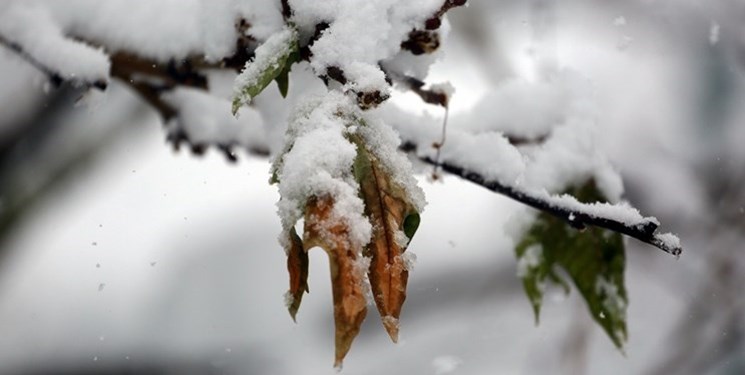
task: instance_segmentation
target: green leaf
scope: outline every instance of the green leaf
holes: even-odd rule
[[[283,98],[286,98],[289,88],[289,74],[291,70],[292,64],[300,60],[298,52],[294,52],[290,54],[290,55],[282,71],[274,79]]]
[[[541,213],[515,249],[518,260],[518,274],[522,279],[525,291],[529,299],[538,322],[545,284],[549,281],[566,286],[565,282],[554,272],[556,268],[561,268],[566,272],[586,302],[592,317],[606,332],[617,347],[621,350],[627,338],[626,320],[627,294],[624,284],[625,252],[622,236],[616,232],[594,227],[590,227],[580,231],[571,227],[561,220],[545,213]],[[606,201],[592,180],[578,188],[570,188],[567,192],[583,202]]]
[[[298,49],[298,32],[293,28],[287,28],[270,37],[266,42],[256,49],[254,59],[246,64],[245,68],[236,79],[237,90],[232,103],[232,111],[235,115],[241,106],[248,103],[268,86],[274,80],[283,75],[278,81],[283,97],[287,92],[287,75],[292,64],[299,58]]]
[[[417,230],[421,220],[419,213],[408,214],[405,219],[403,225],[405,235],[410,239],[412,239]]]

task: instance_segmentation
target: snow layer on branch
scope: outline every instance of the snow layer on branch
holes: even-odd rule
[[[444,0],[417,0],[409,1],[387,0],[336,0],[332,1],[302,0],[289,0],[294,13],[294,20],[306,37],[313,34],[316,25],[323,22],[331,24],[311,48],[313,55],[311,65],[317,74],[324,74],[327,68],[333,66],[346,71],[354,63],[365,63],[377,68],[377,64],[396,55],[401,49],[401,42],[407,38],[409,32],[415,28],[422,28],[424,21],[433,15],[442,4]],[[378,80],[377,87],[382,88],[386,86],[385,80]]]
[[[523,157],[517,149],[511,145],[502,134],[493,132],[476,135],[464,132],[449,132],[447,141],[442,148],[441,160],[464,166],[471,170],[476,171],[489,180],[503,181],[508,184],[515,184],[524,172],[525,164]]]
[[[512,136],[531,139],[547,135],[555,125],[565,120],[572,109],[571,105],[574,99],[566,86],[566,79],[557,79],[552,81],[530,82],[520,79],[513,79],[502,84],[483,97],[471,112],[459,121],[466,130],[475,132],[492,131],[498,131]]]
[[[626,202],[614,203],[616,204],[599,202],[593,203],[583,203],[579,201],[573,196],[567,194],[557,195],[552,195],[545,191],[541,191],[529,190],[530,193],[547,202],[552,206],[562,208],[567,211],[571,211],[581,213],[596,218],[604,218],[617,221],[624,224],[629,227],[642,227],[649,223],[659,225],[659,221],[654,217],[643,217],[638,210],[631,206]]]
[[[230,101],[210,94],[202,90],[184,88],[180,88],[161,96],[167,103],[177,109],[179,116],[177,122],[169,124],[169,132],[177,131],[179,128],[185,132],[192,143],[217,144],[231,145],[235,144],[251,148],[265,148],[265,141],[261,117],[257,111],[249,107],[242,108],[238,119],[230,114]]]
[[[378,91],[384,96],[390,95],[390,86],[386,84],[385,75],[381,69],[376,65],[358,62],[353,62],[346,67],[345,74],[349,82],[346,86],[356,92],[371,92]]]
[[[284,229],[288,230],[302,217],[305,204],[309,198],[329,196],[333,198],[332,219],[343,221],[350,230],[350,239],[354,248],[362,248],[370,239],[372,227],[364,215],[364,204],[358,195],[359,187],[352,174],[352,167],[357,154],[356,146],[347,139],[347,133],[354,130],[349,115],[360,112],[348,97],[337,91],[331,91],[326,96],[311,98],[300,104],[294,112],[295,116],[290,122],[285,140],[285,153],[275,162],[274,170],[279,180],[279,191],[281,199],[278,203],[278,210]]]
[[[16,0],[20,3],[36,3],[48,8],[65,32],[104,45],[109,52],[126,51],[143,57],[165,62],[171,59],[180,59],[192,55],[204,54],[209,61],[215,61],[233,54],[237,37],[236,22],[243,17],[251,26],[247,33],[262,41],[281,28],[282,22],[278,1],[268,0],[243,1],[239,0],[85,0]]]
[[[528,159],[527,167],[521,183],[532,188],[545,189],[550,192],[557,193],[565,190],[570,186],[583,183],[589,179],[594,179],[598,187],[610,202],[616,202],[620,201],[623,190],[621,178],[604,155],[598,150],[596,141],[598,129],[592,118],[572,118],[571,120],[554,128],[550,136],[540,145],[523,149]]]
[[[469,133],[457,128],[448,128],[447,139],[441,151],[441,161],[448,161],[466,167],[481,174],[486,178],[502,181],[510,185],[515,185],[524,174],[526,167],[524,159],[517,148],[511,145],[501,133],[491,132],[480,134]],[[410,114],[401,110],[390,104],[386,103],[376,112],[386,122],[394,126],[404,140],[418,145],[417,154],[421,157],[426,157],[434,160],[436,156],[436,149],[429,146],[441,141],[441,120],[433,118],[425,114],[421,117]]]
[[[110,61],[104,52],[77,41],[65,37],[61,29],[53,19],[47,9],[35,3],[13,3],[0,13],[0,35],[12,44],[16,44],[33,60],[65,79],[74,82],[92,83],[98,81],[107,82],[110,66]]]

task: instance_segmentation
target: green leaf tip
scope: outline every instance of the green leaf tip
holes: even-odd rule
[[[287,94],[289,83],[288,75],[292,64],[299,60],[298,33],[294,27],[288,27],[273,35],[255,50],[255,57],[247,63],[243,70],[235,80],[235,93],[232,103],[232,114],[236,114],[242,105],[250,103],[252,99],[261,93],[272,81],[276,80],[283,98]]]
[[[403,227],[405,235],[410,239],[412,239],[418,228],[420,224],[421,218],[418,213],[413,213],[406,216],[404,220]]]

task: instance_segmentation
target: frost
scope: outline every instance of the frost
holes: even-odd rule
[[[435,374],[439,375],[448,374],[453,372],[462,364],[462,360],[455,356],[449,355],[437,356],[432,362],[432,365],[435,371]]]
[[[361,280],[361,286],[362,292],[368,305],[375,305],[374,297],[368,275],[368,271],[370,267],[371,261],[370,257],[363,256],[359,255],[354,264],[356,274],[358,279]]]
[[[602,297],[602,307],[613,316],[622,321],[626,321],[626,308],[627,302],[619,293],[618,287],[601,275],[599,275],[596,280],[595,287],[595,292]],[[626,336],[618,336],[622,338]],[[605,316],[601,316],[602,319]]]
[[[403,262],[404,267],[407,271],[411,271],[414,269],[417,259],[417,258],[416,254],[410,251],[406,251],[401,255]]]
[[[400,325],[399,319],[389,315],[382,317],[382,321],[384,325],[384,326],[389,327],[387,326],[393,327],[397,330],[399,329]]]
[[[520,278],[524,278],[526,277],[537,268],[538,268],[543,260],[543,249],[542,245],[538,244],[534,244],[525,249],[525,251],[522,255],[518,260],[517,267],[517,276]]]
[[[403,249],[407,247],[410,240],[403,231],[399,230],[396,230],[394,234],[394,240],[397,246]]]
[[[285,307],[289,310],[294,302],[294,298],[293,295],[291,291],[286,291],[288,292],[285,292],[283,297],[284,301]]]

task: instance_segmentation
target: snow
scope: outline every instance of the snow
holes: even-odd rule
[[[618,202],[622,193],[620,178],[594,145],[597,132],[592,129],[596,126],[594,114],[579,108],[587,103],[585,98],[576,95],[572,83],[564,82],[560,76],[549,81],[528,82],[514,77],[506,81],[493,81],[492,100],[484,100],[469,122],[463,114],[455,114],[442,157],[445,160],[461,162],[484,173],[488,178],[497,179],[511,186],[525,188],[526,192],[547,198],[554,204],[565,206],[577,211],[595,215],[604,215],[609,213],[621,219],[636,223],[642,216],[624,206],[606,206],[582,205],[568,197],[556,197],[555,194],[563,189],[566,184],[587,177],[595,177],[602,190],[612,198],[611,201]],[[166,61],[172,58],[205,53],[208,60],[213,61],[231,52],[234,47],[235,30],[233,26],[236,18],[242,12],[234,11],[239,8],[238,1],[204,1],[204,2],[182,0],[182,1],[117,1],[117,0],[99,1],[34,2],[35,4],[47,4],[51,10],[52,24],[59,24],[64,35],[78,36],[111,46],[110,52],[119,50],[140,50],[145,55]],[[369,131],[370,144],[375,144],[373,140],[381,139],[378,154],[384,155],[383,163],[395,173],[400,184],[406,186],[409,195],[417,197],[414,201],[417,207],[424,207],[424,196],[411,175],[411,164],[394,148],[399,143],[398,132],[403,135],[405,140],[415,140],[420,145],[420,155],[434,156],[434,151],[428,147],[433,141],[438,141],[441,121],[430,116],[413,116],[408,121],[390,122],[376,118],[377,113],[358,113],[354,109],[351,112],[363,119],[368,125],[365,127],[358,126],[355,131],[335,122],[331,109],[322,116],[317,113],[325,101],[328,100],[345,107],[352,98],[344,98],[335,94],[333,99],[321,99],[301,108],[301,113],[292,115],[291,133],[296,135],[308,129],[308,139],[305,133],[293,138],[287,143],[295,146],[284,156],[280,155],[277,163],[283,167],[279,171],[284,173],[279,180],[295,180],[295,187],[280,186],[291,192],[290,197],[300,201],[303,194],[309,194],[301,189],[317,189],[348,198],[351,203],[345,205],[345,214],[353,213],[345,218],[360,219],[358,204],[351,199],[357,188],[344,173],[349,170],[347,157],[355,151],[353,146],[342,136],[353,131],[357,134]],[[298,14],[298,23],[301,24],[301,32],[306,38],[311,25],[321,19],[335,21],[337,18],[344,18],[339,15],[346,11],[348,14],[357,11],[356,19],[360,20],[359,25],[349,25],[342,22],[334,23],[323,37],[342,39],[342,26],[346,27],[349,32],[349,40],[352,36],[361,38],[360,46],[370,46],[370,51],[356,51],[357,43],[338,45],[336,50],[332,50],[327,56],[321,48],[317,51],[317,63],[330,63],[334,58],[340,59],[337,62],[340,64],[345,64],[344,68],[349,80],[348,88],[352,90],[389,89],[380,81],[380,70],[377,68],[378,61],[389,62],[391,66],[400,63],[400,70],[424,79],[435,55],[415,57],[406,51],[391,54],[385,51],[387,45],[394,50],[400,35],[405,35],[406,29],[420,21],[399,17],[406,12],[405,7],[414,5],[398,4],[388,1],[375,2],[388,6],[389,14],[369,13],[370,20],[362,19],[364,8],[352,9],[352,5],[359,5],[361,2],[349,2],[351,5],[346,7],[339,2],[296,1],[292,3],[300,8],[303,6],[313,9],[307,20],[302,20],[303,14]],[[422,230],[427,231],[418,236],[434,251],[422,251],[420,267],[424,276],[430,271],[436,286],[445,290],[448,284],[447,278],[437,278],[437,272],[431,270],[439,266],[427,263],[435,257],[442,257],[440,264],[442,270],[454,270],[453,261],[473,262],[477,245],[469,246],[468,243],[498,242],[493,247],[490,244],[488,255],[483,255],[483,259],[493,260],[501,253],[498,265],[508,265],[512,261],[509,247],[490,230],[485,234],[473,233],[474,222],[488,223],[490,228],[501,228],[504,220],[484,220],[484,217],[475,215],[488,215],[484,212],[500,211],[487,218],[500,218],[515,207],[500,200],[502,198],[484,190],[477,200],[472,195],[480,189],[453,178],[443,185],[449,189],[438,197],[436,194],[429,197],[434,202],[433,196],[451,209],[449,211],[437,211],[436,207],[431,216],[423,217],[423,222],[438,223],[436,229],[423,225]],[[283,107],[293,107],[293,100],[282,101],[271,87],[262,98],[255,98],[255,107],[244,107],[239,119],[230,118],[229,113],[229,103],[224,99],[210,100],[210,95],[195,90],[176,90],[163,96],[172,105],[180,108],[183,114],[178,123],[171,123],[170,126],[182,126],[192,138],[205,141],[238,140],[241,143],[261,141],[245,132],[255,126],[270,128],[274,136],[280,134],[280,139],[286,125],[287,110]],[[490,314],[499,310],[502,306],[490,304],[488,308],[474,308],[468,303],[464,309],[471,314],[455,319],[451,313],[447,321],[455,320],[455,322],[443,325],[439,315],[435,319],[422,317],[422,337],[412,339],[419,349],[413,353],[397,347],[401,351],[392,353],[404,353],[408,361],[401,361],[401,366],[415,366],[411,362],[417,362],[426,367],[430,364],[425,355],[423,364],[414,358],[420,358],[417,354],[429,349],[427,343],[437,341],[431,338],[447,338],[456,336],[449,331],[454,325],[456,330],[463,321],[473,320],[469,329],[472,334],[501,334],[501,331],[494,327],[512,328],[522,334],[514,345],[517,349],[512,348],[513,341],[503,351],[498,344],[504,341],[501,338],[487,342],[489,345],[472,345],[473,351],[479,356],[469,355],[469,364],[476,361],[485,361],[499,369],[512,366],[516,373],[520,367],[519,361],[497,361],[494,358],[509,359],[517,356],[530,345],[524,345],[523,331],[510,326],[523,327],[517,324],[504,324],[507,317],[507,323],[513,323],[524,317],[526,312],[517,308],[516,313],[509,313],[509,316]],[[246,202],[238,199],[251,195],[252,199],[260,197],[264,200],[274,202],[276,198],[274,191],[267,192],[263,189],[260,196],[256,193],[260,188],[253,186],[262,184],[265,178],[262,170],[258,179],[252,177],[249,194],[246,194],[246,185],[249,182],[237,178],[225,185],[236,186],[232,199],[225,199],[220,209],[234,209],[238,202],[244,204]],[[256,207],[244,205],[235,210],[244,213],[231,216],[228,221],[221,211],[216,216],[208,218],[221,224],[230,221],[232,229],[238,228],[241,236],[245,233],[240,228],[248,227],[246,223],[262,225],[254,237],[261,237],[263,232],[271,232],[278,228],[263,226],[264,222],[272,223],[263,216],[258,221],[248,220],[260,211]],[[281,29],[281,22],[261,22],[264,18],[256,16],[254,11],[248,17],[252,27],[247,31],[262,42]],[[250,322],[261,322],[262,328],[273,332],[261,333],[261,341],[271,343],[271,347],[279,347],[281,344],[275,344],[283,332],[283,321],[272,325],[267,324],[268,317],[257,316],[256,314],[243,314],[242,320],[247,316],[251,317]],[[266,263],[259,261],[264,254],[272,254],[272,252],[251,251],[251,257],[246,258],[236,275],[251,274],[252,279],[267,268],[267,272],[276,273],[269,268],[264,266]],[[178,212],[178,224],[189,225],[189,229],[215,229],[204,222],[199,227],[192,226],[192,222],[198,220],[198,214],[190,214],[188,223],[180,218],[184,217],[179,210],[183,205],[174,205],[168,210],[161,205],[153,205],[162,209],[156,210],[158,215],[168,215],[168,212]],[[511,146],[504,135],[548,136],[543,146]],[[147,265],[153,254],[143,254],[139,264],[145,266],[150,274],[163,272],[165,275],[174,260],[183,260],[183,252],[175,252],[171,261],[153,270]],[[257,2],[243,1],[244,8],[255,7],[255,11],[263,11],[272,15],[271,19],[278,20],[277,1],[265,2],[263,9]],[[60,247],[58,254],[65,254],[69,259],[82,259],[69,252],[75,248],[75,239],[68,238],[64,246],[55,244],[55,241],[48,240],[50,248]],[[310,80],[301,82],[295,80],[299,77],[293,71],[290,94],[302,96],[309,85]],[[178,322],[165,326],[163,332],[185,334],[195,328]],[[437,246],[453,240],[458,243],[459,260],[453,260],[452,251],[439,251]],[[455,223],[448,223],[443,217],[450,217],[451,212],[464,209],[462,206],[477,208],[465,213],[457,211],[469,220],[459,220]],[[46,270],[47,272],[37,272],[52,281],[60,271],[50,265],[47,268],[30,267],[32,270]],[[387,21],[393,29],[385,31],[384,38],[390,39],[368,43]],[[162,171],[176,169],[165,168],[164,165],[178,168],[193,168],[194,164],[200,164],[186,158],[183,166],[179,164],[158,164]],[[216,263],[225,258],[212,252],[205,252],[206,263]],[[272,243],[241,243],[248,245],[241,248],[271,249]],[[679,244],[677,237],[667,234],[658,236],[661,240],[671,245]],[[533,343],[542,342],[538,339],[550,336],[544,325],[532,335],[538,338]],[[45,236],[36,236],[34,241],[47,243],[47,232],[56,233],[48,228],[39,228],[38,233],[45,233]],[[192,203],[199,200],[193,197],[214,194],[214,191],[204,192],[205,194],[188,194],[183,202]],[[316,358],[303,352],[297,362],[303,365],[291,364],[303,368],[306,362]],[[110,278],[105,281],[116,287],[97,297],[112,295],[124,282],[114,283]],[[199,170],[198,174],[218,173],[220,163],[209,164],[211,170]],[[276,302],[277,305],[282,305],[277,301],[278,291],[270,293],[274,299],[261,300],[264,307]],[[304,71],[304,79],[315,74],[305,74],[311,66],[309,63],[298,64],[295,70]],[[266,283],[266,285],[281,285],[283,289],[286,284],[285,275],[280,272],[275,283]],[[71,230],[68,220],[58,220],[61,228],[70,233],[78,233],[79,231]],[[488,346],[494,349],[496,347],[497,356],[483,354],[479,348]],[[320,345],[307,345],[315,347],[306,351],[314,353],[329,346]],[[309,151],[311,148],[320,147],[325,153],[334,155],[320,155]],[[475,267],[463,267],[468,277],[474,277],[478,272],[469,272]],[[445,188],[439,185],[428,185],[427,188],[430,191],[438,191]],[[607,29],[608,20],[614,16],[597,17]],[[655,296],[661,297],[672,295],[675,291],[660,291]],[[140,165],[136,166],[137,178],[147,170]],[[86,283],[86,290],[95,291],[96,282]],[[325,89],[319,80],[313,77],[316,86],[320,86],[324,92],[322,98],[326,98]],[[183,278],[178,276],[184,273],[176,272],[171,276],[182,284]],[[667,164],[659,177],[662,179],[669,175]],[[106,246],[99,246],[96,249],[109,246],[116,241],[99,240]],[[484,210],[487,205],[484,201],[494,196],[495,202],[489,201],[488,206],[494,209]],[[185,241],[175,247],[180,251],[191,241]],[[220,311],[227,314],[233,310],[224,308],[224,305],[212,304],[221,307]],[[447,341],[456,347],[463,344],[462,340]],[[90,18],[91,10],[99,11],[100,17]],[[116,28],[108,27],[118,18],[122,19]],[[107,270],[112,268],[110,265],[116,265],[120,263],[106,260]],[[409,2],[418,6],[420,3],[428,6],[434,2]],[[340,51],[350,52],[348,54],[335,57],[334,54]],[[701,41],[701,32],[707,28],[704,26],[698,29],[698,38]],[[316,176],[312,173],[319,164],[321,171]],[[422,281],[420,291],[431,286]],[[384,366],[369,359],[371,366]],[[141,186],[134,190],[142,195],[144,190]],[[206,285],[209,290],[220,290],[213,285]],[[102,319],[117,320],[101,313]],[[90,237],[85,237],[83,245],[89,245]],[[92,263],[89,257],[84,265],[89,268]],[[276,264],[281,264],[281,259],[270,258]],[[286,211],[296,215],[287,203]],[[471,88],[458,86],[463,93]],[[246,283],[233,282],[231,288]],[[134,302],[131,306],[142,306],[147,304]],[[686,196],[677,189],[675,196]],[[162,226],[154,233],[166,232]],[[138,251],[142,251],[142,246],[131,246]],[[194,310],[187,307],[179,310],[186,312]],[[136,168],[126,168],[127,175]],[[623,119],[626,122],[637,122],[635,119]],[[414,256],[409,252],[403,253],[405,257]],[[58,285],[48,289],[51,291],[58,290]],[[493,282],[492,275],[490,271],[488,282]],[[152,285],[139,285],[143,290]],[[14,322],[9,312],[7,321]],[[612,49],[612,41],[604,47]],[[88,7],[86,12],[80,12],[83,6]],[[40,247],[27,246],[31,251]],[[619,100],[625,93],[619,90]],[[412,290],[412,302],[417,298]],[[667,309],[673,312],[677,309],[666,306]],[[359,353],[364,353],[364,346],[359,348]],[[340,159],[335,159],[337,153],[342,154]],[[649,180],[657,183],[657,176]],[[443,359],[440,363],[454,363]],[[381,348],[371,343],[368,347]],[[655,105],[653,109],[666,110]],[[180,288],[188,290],[191,284]],[[434,331],[436,336],[425,335]],[[281,150],[281,147],[272,148],[273,151]],[[417,281],[412,277],[412,287]],[[454,332],[465,337],[464,332]],[[361,243],[365,236],[358,236]],[[232,216],[240,216],[241,220],[237,220]],[[221,250],[210,246],[209,250]],[[154,249],[162,244],[151,245]],[[396,129],[391,129],[389,123],[394,125]],[[512,268],[508,269],[509,275],[512,275]],[[495,122],[488,117],[494,115]],[[462,199],[451,199],[456,195]],[[479,139],[483,135],[485,140],[482,142]],[[369,26],[364,32],[360,32],[366,26]],[[316,126],[319,120],[323,126]],[[17,349],[8,355],[12,357]],[[88,198],[79,200],[86,203]],[[447,231],[441,230],[445,224]],[[252,299],[251,304],[259,304]],[[358,354],[357,358],[362,358],[363,354]],[[153,25],[145,28],[140,25]],[[248,270],[242,267],[255,267]],[[480,264],[481,257],[475,261]],[[0,8],[8,9],[4,4]],[[121,17],[126,11],[127,17]],[[327,280],[327,274],[321,275]],[[204,278],[214,281],[216,278]],[[24,283],[15,283],[14,285],[23,285]],[[654,314],[648,314],[645,320]],[[156,321],[153,324],[163,326]],[[307,340],[295,340],[307,343]],[[153,238],[143,235],[138,237]],[[518,354],[511,356],[504,353]],[[1,21],[0,28],[5,26]],[[374,31],[368,34],[367,29]],[[395,30],[405,31],[402,34]],[[201,187],[201,176],[198,182]],[[24,311],[33,310],[27,307]],[[199,231],[189,233],[190,236]],[[258,33],[260,28],[265,31]],[[10,328],[16,327],[9,323]],[[213,207],[210,210],[219,211]],[[674,297],[668,297],[677,302]],[[379,352],[374,358],[379,358]],[[741,138],[731,137],[732,140]],[[73,318],[67,320],[75,322]],[[597,357],[592,356],[594,362]],[[399,70],[397,65],[394,70]],[[274,112],[271,116],[267,113]]]
[[[278,68],[297,45],[297,31],[293,28],[286,28],[281,31],[273,35],[254,51],[255,55],[251,61],[247,62],[244,69],[235,79],[234,92],[234,100],[233,111],[236,112],[239,107],[251,102],[252,97],[245,89],[256,86],[260,81],[267,71]]]
[[[619,294],[618,287],[602,275],[598,275],[595,282],[595,292],[603,296],[602,303],[603,307],[611,314],[617,317],[621,320],[626,320],[626,313],[627,301]],[[625,338],[625,335],[621,334],[619,337]]]
[[[231,103],[227,100],[216,96],[202,90],[186,88],[178,88],[162,95],[162,99],[178,111],[178,118],[168,124],[168,133],[174,133],[180,130],[184,131],[194,144],[212,144],[239,145],[249,148],[262,148],[266,142],[263,130],[263,122],[259,114],[255,109],[248,107],[242,107],[237,118],[231,115]]]
[[[449,98],[451,98],[455,92],[456,91],[454,86],[449,82],[441,82],[443,83],[433,84],[430,87],[430,91],[443,94]]]
[[[673,249],[678,248],[678,249],[682,247],[679,237],[671,233],[664,233],[656,235],[656,239],[662,242],[667,248],[671,248]]]
[[[407,247],[410,240],[403,231],[397,229],[394,233],[394,240],[397,246],[404,249]]]
[[[423,192],[414,177],[414,172],[411,163],[408,158],[397,149],[401,142],[399,137],[392,127],[372,114],[366,114],[364,116],[366,126],[361,126],[356,129],[364,141],[365,145],[376,158],[394,183],[403,189],[409,202],[415,209],[418,213],[422,213],[426,204],[426,200]]]
[[[277,205],[279,214],[286,232],[303,216],[305,203],[313,196],[320,197],[328,196],[333,198],[332,219],[344,222],[350,230],[349,235],[353,247],[361,249],[370,239],[372,227],[364,216],[364,204],[357,194],[359,187],[352,174],[352,166],[357,155],[356,147],[345,137],[349,130],[349,120],[344,115],[359,111],[349,98],[336,91],[331,91],[326,96],[310,98],[296,109],[296,117],[290,122],[285,141],[287,151],[276,160],[274,170],[279,180],[279,190],[281,198]]]
[[[294,302],[294,296],[292,292],[288,290],[289,291],[285,292],[283,296],[284,302],[285,307],[289,310],[292,305]]]
[[[410,251],[405,251],[401,256],[403,260],[404,267],[407,271],[411,271],[413,270],[415,266],[417,261],[417,257],[416,254]]]
[[[282,19],[275,1],[267,0],[238,1],[234,0],[103,0],[41,0],[35,2],[49,8],[64,30],[71,34],[105,45],[110,52],[129,52],[164,63],[172,59],[178,60],[193,55],[204,54],[208,61],[217,61],[233,54],[237,35],[235,24],[241,18],[246,19],[251,26],[247,33],[259,40],[264,40],[281,28]]]
[[[371,306],[375,304],[375,301],[371,286],[368,275],[372,258],[359,254],[354,263],[354,267],[355,277],[361,281],[361,289],[364,296],[367,304]]]
[[[95,82],[108,82],[108,75],[110,67],[110,62],[107,55],[100,49],[94,48],[81,42],[65,37],[61,29],[47,9],[36,4],[19,2],[12,4],[0,13],[0,36],[10,43],[16,44],[36,62],[58,74],[64,79],[79,84],[91,84]]]
[[[380,92],[385,97],[390,96],[390,87],[385,80],[385,75],[381,69],[376,65],[360,62],[351,62],[344,71],[345,76],[349,82],[347,85],[348,88],[356,92]]]
[[[362,63],[375,66],[381,61],[392,58],[399,53],[401,42],[405,40],[412,29],[422,27],[425,20],[433,15],[442,4],[442,0],[420,0],[403,2],[391,0],[370,1],[366,0],[338,0],[332,1],[290,0],[289,3],[295,14],[293,20],[306,36],[314,32],[316,23],[326,22],[331,24],[311,47],[312,56],[311,65],[318,75],[325,75],[327,67],[337,67],[344,71],[358,69],[351,65]]]
[[[511,185],[515,183],[523,173],[526,167],[524,158],[516,148],[512,146],[502,134],[494,132],[475,134],[448,130],[447,140],[441,150],[442,161],[462,166],[478,173],[488,180],[494,180],[503,181]]]

